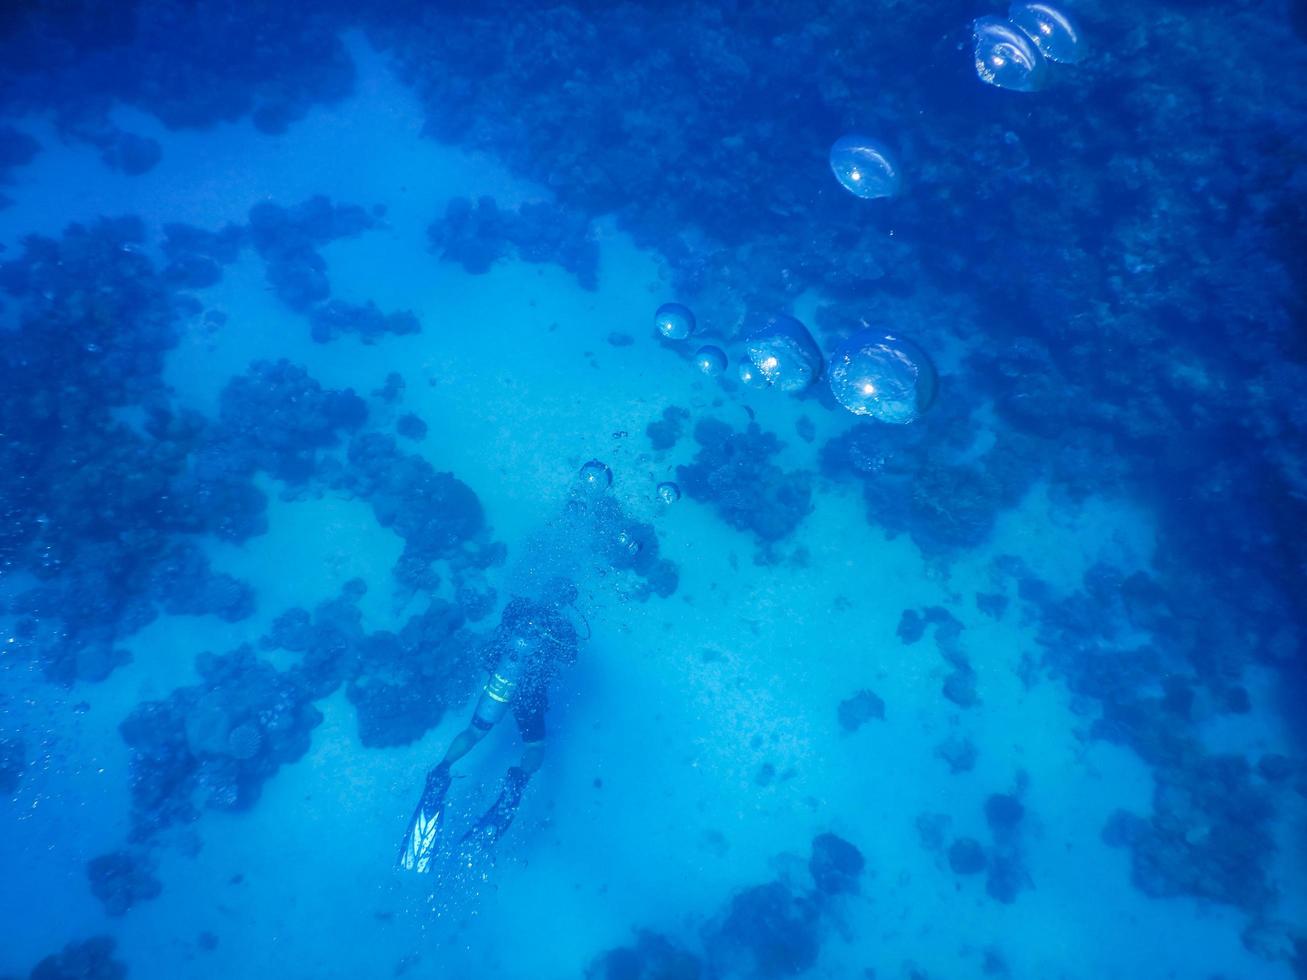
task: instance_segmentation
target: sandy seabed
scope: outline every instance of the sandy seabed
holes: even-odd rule
[[[356,41],[357,93],[270,138],[245,125],[174,134],[137,115],[123,120],[165,146],[160,166],[140,178],[108,172],[89,147],[62,145],[44,120],[25,121],[46,148],[17,178],[0,229],[12,252],[21,236],[104,215],[140,214],[155,242],[165,221],[216,229],[266,199],[290,206],[315,194],[386,211],[381,227],[324,247],[334,297],[417,313],[423,332],[364,345],[350,335],[321,346],[267,288],[258,256],[246,252],[200,300],[229,317],[217,330],[197,316],[170,357],[166,375],[180,403],[213,414],[223,384],[257,358],[288,357],[327,387],[351,387],[367,398],[395,370],[408,380],[402,409],[369,400],[372,426],[389,430],[398,411],[416,412],[431,428],[417,450],[473,487],[509,552],[555,515],[577,466],[594,456],[612,465],[615,492],[633,514],[657,523],[662,551],[681,568],[675,595],[638,604],[611,582],[591,582],[585,601],[594,634],[554,699],[548,762],[531,787],[491,878],[472,891],[392,871],[394,851],[426,771],[471,709],[452,713],[420,742],[398,749],[363,749],[342,691],[325,700],[309,755],[272,778],[252,811],[205,814],[193,829],[199,851],[161,850],[162,897],[109,920],[86,886],[85,861],[120,845],[128,830],[128,754],[115,729],[135,704],[195,681],[194,655],[256,641],[279,612],[324,601],[355,576],[371,586],[361,605],[366,630],[395,628],[416,606],[394,596],[389,571],[402,546],[361,501],[332,497],[283,500],[270,480],[269,532],[241,546],[211,544],[213,565],[256,586],[257,614],[234,625],[205,617],[162,617],[129,642],[134,660],[102,683],[61,690],[10,664],[5,678],[26,731],[44,733],[44,762],[6,803],[0,972],[21,972],[68,941],[104,931],[116,937],[134,980],[161,978],[578,977],[601,950],[626,942],[642,926],[696,946],[700,929],[743,886],[802,871],[812,835],[830,829],[858,845],[869,863],[861,894],[842,900],[812,977],[898,976],[910,962],[934,977],[980,976],[983,950],[998,949],[1015,977],[1288,977],[1241,947],[1242,913],[1185,899],[1152,901],[1131,887],[1128,851],[1107,848],[1099,834],[1113,809],[1149,810],[1152,775],[1131,752],[1087,737],[1088,723],[1055,680],[1023,685],[1017,668],[1040,650],[1015,598],[1001,621],[980,614],[974,593],[1012,590],[991,568],[996,555],[1018,554],[1057,591],[1073,590],[1094,561],[1147,569],[1152,551],[1150,516],[1128,502],[1095,498],[1072,510],[1037,490],[1001,520],[989,543],[945,567],[925,562],[912,544],[867,524],[857,490],[817,479],[813,510],[772,565],[755,565],[756,543],[690,499],[660,508],[653,488],[693,455],[693,439],[653,454],[643,431],[669,404],[743,425],[746,405],[787,443],[781,465],[817,471],[817,447],[853,420],[770,392],[724,390],[651,335],[651,310],[669,297],[655,258],[603,223],[600,289],[588,293],[560,268],[505,261],[478,277],[431,255],[425,229],[453,196],[493,195],[503,207],[548,196],[487,160],[421,138],[421,109],[373,53]],[[1007,906],[987,897],[982,876],[959,877],[918,839],[918,814],[951,814],[951,835],[989,839],[982,807],[989,793],[1012,791],[1021,772],[1028,778],[1023,853],[1033,886]],[[928,640],[906,647],[895,634],[903,610],[942,605],[961,621],[981,703],[963,711],[940,695],[948,666]],[[485,805],[516,748],[508,725],[460,767],[455,821]],[[1269,713],[1255,712],[1207,731],[1212,750],[1275,751],[1284,737]],[[886,718],[842,734],[836,705],[863,687],[885,699]],[[952,733],[971,737],[980,751],[973,771],[952,775],[935,747]],[[1286,825],[1278,859],[1287,868],[1305,858]],[[1307,919],[1302,893],[1283,896],[1285,917]],[[793,434],[801,413],[817,424],[812,445]],[[634,336],[631,347],[606,343],[613,330]]]

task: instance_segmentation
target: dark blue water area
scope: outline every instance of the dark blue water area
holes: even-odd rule
[[[1307,8],[1297,0],[1135,4],[813,3],[219,3],[208,0],[13,1],[0,16],[0,978],[405,978],[608,979],[1307,978],[1307,320]]]

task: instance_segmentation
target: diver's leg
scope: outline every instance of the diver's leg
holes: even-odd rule
[[[521,696],[514,704],[514,716],[523,744],[523,748],[519,767],[529,776],[537,772],[543,762],[544,743],[546,735],[545,718],[547,707],[547,697],[543,691],[523,691]]]
[[[472,750],[505,714],[508,704],[502,697],[497,697],[488,684],[480,696],[472,718],[467,727],[458,734],[451,743],[438,767],[448,768]]]
[[[538,771],[543,762],[544,750],[544,740],[529,742],[524,744],[519,766],[529,775],[533,774]]]
[[[514,701],[513,711],[524,745],[520,764],[509,769],[500,794],[496,801],[465,836],[464,843],[484,848],[491,846],[507,831],[515,816],[528,782],[541,765],[544,752],[546,700],[542,692],[520,691],[518,699]]]
[[[482,695],[469,725],[453,740],[440,763],[428,772],[423,793],[402,842],[397,864],[403,869],[424,872],[428,870],[435,851],[442,822],[445,798],[451,782],[450,766],[470,751],[503,715],[506,709],[506,702],[491,696],[487,690]]]
[[[489,848],[507,831],[515,816],[531,774],[517,765],[508,770],[499,796],[491,807],[464,836],[464,844],[482,849]]]
[[[481,741],[490,728],[479,725],[475,716],[472,722],[455,737],[448,748],[438,767],[443,767],[447,769],[464,756]]]

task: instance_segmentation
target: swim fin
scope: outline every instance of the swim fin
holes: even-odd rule
[[[515,766],[508,770],[501,793],[489,810],[467,831],[462,840],[465,850],[485,850],[494,845],[510,826],[515,816],[531,774],[519,767]]]
[[[404,838],[397,861],[397,867],[423,874],[429,870],[442,823],[445,798],[450,785],[450,772],[447,766],[437,766],[428,773],[424,790]]]

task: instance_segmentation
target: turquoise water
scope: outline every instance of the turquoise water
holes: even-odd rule
[[[1300,569],[1267,554],[1300,554],[1292,478],[1247,477],[1278,437],[1290,458],[1303,436],[1301,391],[1258,367],[1137,284],[1198,226],[1114,238],[1134,285],[1109,268],[1045,319],[1050,279],[1019,259],[1041,253],[1042,228],[1003,225],[1012,290],[1036,294],[1007,324],[965,266],[925,274],[900,241],[951,233],[916,213],[844,193],[828,170],[784,174],[730,242],[716,213],[677,229],[680,253],[651,215],[616,199],[600,206],[495,141],[514,105],[467,120],[460,139],[426,107],[399,20],[367,34],[339,22],[354,76],[346,94],[314,102],[273,134],[244,111],[196,128],[124,97],[98,123],[154,141],[162,155],[141,174],[106,165],[103,146],[29,96],[11,98],[5,123],[35,139],[40,152],[8,169],[0,218],[6,461],[0,731],[13,754],[1,814],[0,974],[17,976],[288,977],[1292,977],[1307,971],[1301,701]],[[472,715],[485,674],[473,657],[510,596],[534,589],[542,568],[578,584],[574,616],[587,638],[551,687],[546,757],[492,856],[469,871],[449,857],[429,876],[397,872],[393,859],[427,772]],[[939,396],[908,428],[845,412],[819,381],[800,396],[735,381],[747,311],[797,316],[828,356],[857,325],[853,311],[919,341],[939,372]],[[261,203],[291,209],[317,196],[361,208],[358,228],[314,242],[333,300],[415,315],[420,331],[314,340],[309,302],[276,285],[280,241],[237,248],[210,284],[167,279],[166,225],[246,226]],[[405,511],[432,485],[398,480],[414,455],[473,491],[485,525],[404,578]],[[485,197],[504,212],[560,202],[527,243],[505,234],[484,271],[432,227],[453,200]],[[578,470],[594,458],[610,467],[619,527],[672,565],[652,569],[569,532]],[[458,834],[493,802],[521,741],[507,718],[456,768],[446,822]],[[290,609],[312,611],[342,595],[342,667],[268,641]],[[424,614],[434,596],[468,621],[392,663],[375,639]],[[847,256],[850,226],[822,227],[821,214],[860,210],[880,273],[812,274],[812,255]],[[250,365],[285,358],[324,389],[357,393],[367,419],[279,389]],[[156,371],[145,361],[145,301],[124,299],[114,254],[172,305]],[[903,200],[942,193],[907,119],[886,102],[879,121],[902,134]],[[605,159],[599,134],[577,136],[595,171],[621,170],[623,153],[658,154],[642,127],[673,125],[650,109]],[[189,612],[159,571],[170,546],[198,554],[179,576],[228,576]],[[976,100],[963,15],[941,51],[964,67],[922,100]],[[848,841],[864,863],[837,887],[809,863],[818,834]],[[1071,65],[1051,66],[1063,89],[995,94],[1074,123]],[[1140,351],[1080,351],[1097,316],[1137,324]],[[140,707],[174,697],[179,743],[131,732]],[[682,343],[658,337],[653,311],[672,300],[696,309],[698,333]],[[71,225],[136,214],[140,241],[104,232],[82,261]],[[1283,272],[1261,267],[1233,271],[1236,287],[1284,310]],[[1029,192],[1057,162],[1038,149],[1014,166],[1012,132],[996,152]],[[1261,194],[1301,206],[1301,159],[1290,147],[1260,151],[1295,175]],[[1228,461],[1212,487],[1178,484],[1173,455]],[[1209,521],[1214,546],[1247,545],[1210,569],[1178,526]],[[21,338],[82,336],[96,346],[41,362]],[[1078,165],[1144,198],[1157,174],[1115,175],[1109,158]],[[732,360],[722,379],[701,375],[690,360],[702,343],[721,344]],[[234,703],[268,683],[296,706],[240,715]],[[122,854],[133,870],[96,893],[87,862]],[[1202,428],[1233,401],[1268,425]],[[220,685],[199,654],[250,650]],[[397,455],[364,457],[356,447],[369,432],[394,438]],[[1085,11],[1110,62],[1108,10]],[[363,717],[368,682],[400,692]],[[184,784],[144,794],[142,781],[185,770]],[[50,271],[28,235],[64,243]],[[732,200],[699,174],[687,195]],[[740,434],[733,450],[717,444],[709,418]],[[740,166],[756,171],[778,158],[744,148]],[[408,414],[426,423],[421,439],[394,435]],[[266,502],[244,510],[236,486],[255,486]],[[1120,398],[1120,374],[1157,386]],[[1074,415],[1089,400],[1108,406],[1095,422]],[[123,369],[80,366],[123,351]],[[1235,195],[1215,177],[1194,195]],[[227,466],[232,482],[194,475]]]

